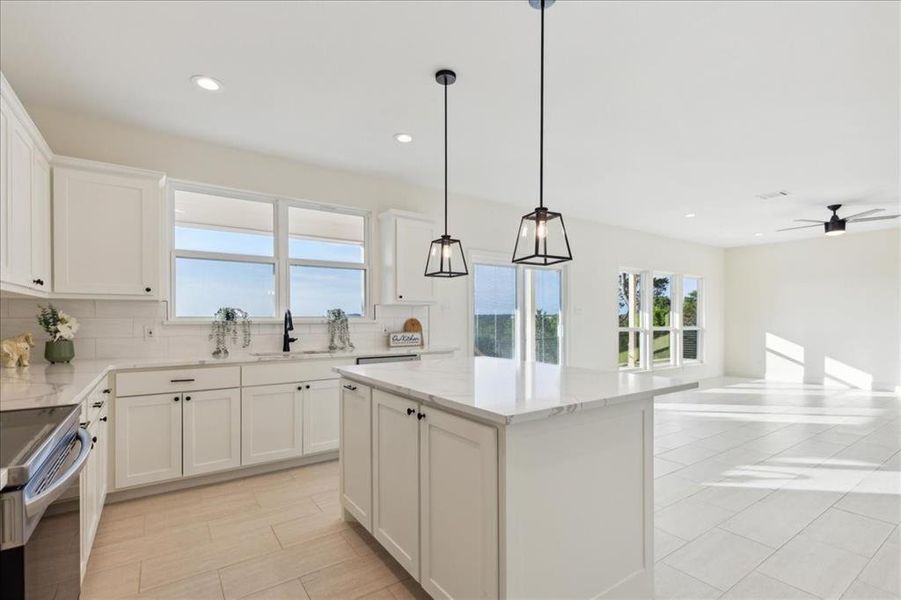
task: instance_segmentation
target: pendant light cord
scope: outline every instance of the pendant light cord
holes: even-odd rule
[[[444,89],[444,205],[444,219],[445,223],[444,232],[444,236],[448,235],[448,98],[448,86],[445,82]]]
[[[545,0],[540,0],[541,24],[540,47],[540,149],[539,172],[539,206],[543,208],[543,165],[544,143],[544,26]]]

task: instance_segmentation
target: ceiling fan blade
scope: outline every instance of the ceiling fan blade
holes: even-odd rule
[[[849,221],[861,217],[885,210],[884,208],[876,208],[878,209],[873,209],[852,215],[848,217],[844,217],[844,220]]]
[[[795,222],[802,222],[817,223],[822,224],[826,221],[807,219],[794,219]]]
[[[897,218],[901,215],[885,215],[885,216],[862,218],[855,219],[850,222],[861,222],[872,221],[885,220]]]
[[[812,225],[806,225],[794,227],[779,229],[776,231],[779,232],[800,229],[816,227],[821,227],[823,223],[817,222],[816,224]]]

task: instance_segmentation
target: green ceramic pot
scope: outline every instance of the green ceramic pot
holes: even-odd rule
[[[44,356],[48,363],[69,363],[74,357],[74,344],[72,340],[60,340],[58,341],[50,341],[46,342]]]

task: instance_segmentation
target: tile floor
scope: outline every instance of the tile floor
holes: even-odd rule
[[[747,599],[818,598],[901,599],[901,397],[888,393],[834,390],[808,385],[747,382],[660,397],[656,404],[656,592],[659,599]],[[363,530],[340,520],[337,492],[337,464],[332,462],[106,506],[84,584],[84,598],[232,599],[425,598],[421,589]]]

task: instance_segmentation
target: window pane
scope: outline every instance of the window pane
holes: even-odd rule
[[[352,243],[328,241],[313,239],[289,238],[289,258],[301,259],[356,263],[360,264],[364,262],[364,248],[362,243]]]
[[[556,270],[533,270],[532,275],[534,288],[535,308],[535,337],[534,344],[536,361],[554,364],[559,364],[559,343],[561,311],[561,272]]]
[[[671,362],[671,341],[672,337],[670,331],[655,331],[653,334],[653,360],[655,364],[667,363]]]
[[[619,300],[618,321],[620,327],[641,327],[640,312],[640,274],[636,273],[621,272],[619,276]]]
[[[619,332],[619,367],[641,367],[641,350],[640,345],[641,335],[637,332]]]
[[[175,249],[259,256],[274,256],[273,222],[274,206],[270,203],[245,200],[222,196],[177,190],[174,195],[175,205],[175,232],[174,241]]]
[[[361,269],[330,268],[306,266],[290,266],[291,284],[290,292],[291,296],[290,306],[294,316],[307,317],[325,317],[329,309],[340,308],[349,316],[364,316],[365,272]]]
[[[683,346],[683,360],[698,360],[699,354],[699,331],[695,330],[690,330],[682,332]]]
[[[670,326],[671,320],[671,280],[670,276],[655,276],[653,279],[653,327],[666,327]]]
[[[699,279],[686,277],[683,280],[683,326],[690,327],[694,327],[698,326],[698,313],[700,285]]]
[[[272,264],[186,258],[177,258],[175,266],[176,308],[175,317],[195,317],[212,318],[219,308],[224,306],[240,308],[248,312],[251,317],[275,317],[276,307],[275,280],[275,268]]]
[[[474,355],[505,358],[513,358],[515,353],[515,319],[517,299],[516,286],[516,267],[476,264],[473,271],[474,301]]]

